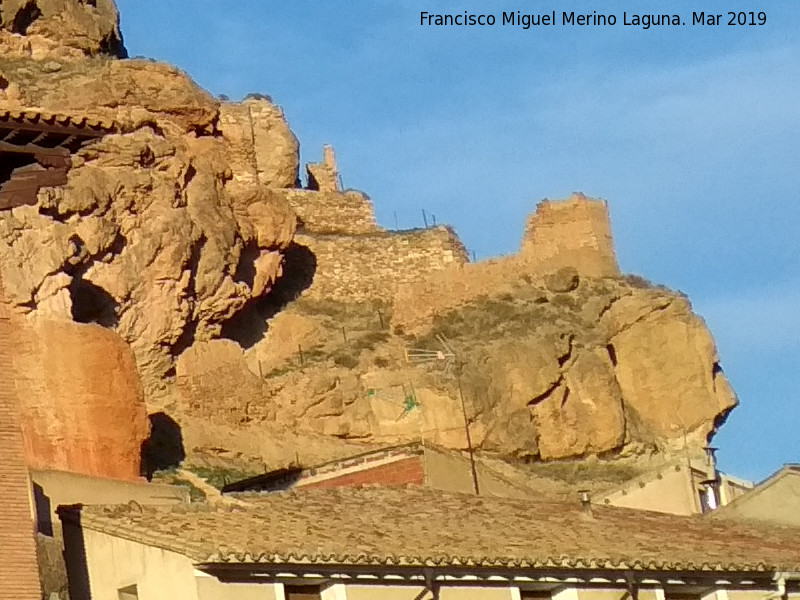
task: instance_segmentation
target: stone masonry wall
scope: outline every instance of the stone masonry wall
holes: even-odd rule
[[[355,235],[369,233],[377,233],[383,231],[376,223],[373,206],[368,196],[358,191],[336,192],[329,192],[298,189],[289,189],[282,191],[298,218],[298,229],[307,233],[328,234],[334,233]]]
[[[330,235],[296,234],[295,243],[310,249],[316,260],[316,269],[312,285],[304,292],[304,296],[315,299],[324,299],[354,302],[373,300],[391,300],[399,286],[416,281],[426,274],[468,262],[467,253],[454,231],[448,227],[441,226],[428,229],[399,232],[382,232],[366,235]]]
[[[427,326],[436,314],[441,314],[482,295],[489,295],[522,277],[542,279],[548,274],[565,267],[572,267],[582,276],[594,277],[619,276],[606,202],[576,194],[564,201],[542,201],[528,220],[520,254],[452,267],[440,272],[426,274],[398,287],[392,321],[393,326],[408,332]]]
[[[590,199],[581,194],[575,194],[564,201],[543,201],[538,204],[536,212],[528,218],[520,254],[532,263],[536,270],[553,271],[566,266],[574,267],[580,274],[590,276],[616,276],[620,275],[615,254],[606,201]]]

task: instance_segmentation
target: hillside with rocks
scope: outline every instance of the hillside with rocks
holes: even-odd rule
[[[112,1],[42,0],[27,2],[4,0],[0,6],[0,161],[0,187],[49,170],[39,132],[66,127],[94,131],[95,138],[70,151],[66,183],[38,187],[34,204],[0,213],[0,259],[7,300],[28,335],[48,343],[32,343],[17,356],[18,386],[29,386],[44,355],[60,376],[86,372],[64,391],[23,394],[23,427],[29,454],[49,460],[54,444],[102,455],[111,431],[126,441],[127,451],[108,472],[125,472],[118,462],[136,462],[135,449],[147,439],[147,421],[175,423],[172,442],[181,444],[189,464],[232,465],[248,470],[310,464],[371,448],[419,440],[457,449],[466,449],[465,418],[475,449],[501,457],[531,461],[652,457],[699,452],[737,402],[723,374],[711,334],[683,295],[618,272],[606,203],[576,194],[563,201],[543,201],[529,220],[519,255],[471,264],[455,231],[442,226],[410,231],[387,231],[376,224],[371,199],[361,192],[340,189],[334,151],[326,147],[322,162],[310,165],[301,184],[298,143],[278,105],[257,94],[236,103],[216,100],[175,67],[146,60],[127,60]],[[102,457],[77,459],[67,452],[53,460],[58,467],[103,473]],[[100,365],[117,342],[123,346],[106,373]]]

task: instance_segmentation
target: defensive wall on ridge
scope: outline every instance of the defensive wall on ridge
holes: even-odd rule
[[[443,225],[434,228],[397,232],[379,232],[371,234],[356,235],[299,233],[295,235],[295,243],[308,248],[315,255],[316,267],[313,282],[303,295],[310,298],[357,302],[375,300],[391,301],[400,286],[411,284],[426,274],[443,270],[453,265],[464,265],[468,260],[466,250],[453,230]]]
[[[521,257],[528,261],[532,269],[542,272],[549,272],[567,266],[576,268],[581,275],[593,277],[618,276],[619,272],[614,247],[607,205],[605,201],[588,198],[582,194],[577,193],[565,200],[544,200],[537,205],[537,209],[527,220],[520,253]]]
[[[376,224],[372,202],[366,195],[358,191],[328,192],[299,189],[288,189],[283,192],[290,205],[298,217],[298,231],[320,234],[346,234],[355,235],[375,233],[385,231]]]
[[[434,315],[443,313],[482,295],[488,295],[521,278],[542,279],[548,275],[568,266],[584,277],[615,277],[620,275],[614,250],[606,201],[587,198],[582,194],[575,194],[566,200],[544,200],[538,204],[536,212],[528,218],[519,254],[475,263],[454,265],[446,270],[417,277],[400,286],[394,300],[392,324],[407,332],[430,323]]]
[[[322,162],[307,165],[309,189],[289,188],[280,190],[292,207],[299,221],[293,245],[306,256],[305,273],[293,276],[309,278],[310,284],[303,292],[304,297],[351,302],[379,300],[396,303],[394,324],[407,326],[480,295],[492,293],[506,282],[525,276],[537,278],[569,266],[585,277],[613,277],[619,275],[606,202],[577,193],[564,200],[542,200],[527,221],[520,251],[517,255],[470,264],[465,247],[451,228],[443,226],[407,231],[386,231],[376,224],[372,202],[365,194],[354,190],[339,191],[339,176],[333,149],[326,145]],[[292,277],[293,269],[287,269],[287,276]]]
[[[403,231],[387,231],[377,225],[372,202],[364,193],[352,190],[341,191],[333,148],[325,146],[323,162],[307,165],[309,189],[290,188],[277,191],[285,196],[298,218],[298,230],[294,238],[294,247],[307,255],[306,271],[313,271],[313,279],[303,294],[306,298],[356,302],[379,300],[390,302],[400,287],[418,280],[421,276],[468,262],[467,251],[452,228],[443,226]],[[287,269],[287,275],[292,278],[292,271]],[[309,273],[294,275],[303,278]]]

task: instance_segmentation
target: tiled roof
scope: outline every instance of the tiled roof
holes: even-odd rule
[[[595,505],[592,515],[584,512],[578,501],[531,501],[476,497],[419,488],[362,487],[296,491],[265,495],[246,506],[187,505],[168,508],[131,506],[117,507],[83,507],[80,523],[86,528],[184,554],[197,563],[266,563],[287,565],[460,566],[507,568],[582,568],[700,571],[770,571],[776,569],[800,570],[800,536],[795,529],[716,521],[697,517],[684,517]],[[63,519],[77,519],[77,512],[62,511]]]

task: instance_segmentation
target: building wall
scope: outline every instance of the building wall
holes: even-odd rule
[[[59,505],[83,504],[87,505],[100,504],[123,504],[132,500],[144,505],[176,504],[189,502],[189,490],[183,487],[135,481],[113,479],[90,476],[63,471],[49,470],[32,470],[31,477],[34,487],[34,495],[40,532],[52,523],[58,523],[54,512]]]
[[[776,524],[800,527],[800,473],[789,473],[782,476],[769,485],[761,489],[757,488],[749,494],[743,496],[718,513],[728,518],[743,518],[771,522]]]
[[[10,312],[3,296],[2,278],[0,278],[0,371],[3,375],[0,379],[0,503],[2,507],[0,513],[0,597],[19,600],[40,600],[41,596],[37,565],[32,502],[23,446],[18,399],[14,385],[11,356],[12,348],[16,347]]]
[[[356,302],[378,300],[391,301],[399,286],[416,281],[425,274],[444,269],[451,265],[466,263],[468,259],[464,247],[452,229],[445,227],[436,227],[427,229],[404,232],[386,232],[367,235],[330,235],[296,234],[294,243],[309,248],[316,260],[316,269],[311,286],[303,293],[307,298]]]
[[[372,466],[367,465],[363,468],[355,471],[324,479],[303,484],[302,487],[324,488],[370,484],[393,485],[422,485],[425,481],[425,473],[421,456],[412,456],[383,464]]]
[[[158,548],[141,544],[87,529],[82,529],[88,579],[92,600],[119,600],[118,590],[131,585],[137,586],[139,600],[207,600],[199,596],[192,562],[185,556]],[[72,580],[74,564],[70,563],[70,577]],[[65,525],[65,538],[69,535],[67,528],[75,525]]]
[[[696,514],[700,511],[699,500],[695,498],[691,469],[687,464],[668,465],[660,470],[650,473],[645,478],[636,478],[621,488],[601,498],[601,502],[616,506],[661,512],[682,515]]]
[[[61,524],[55,512],[58,505],[89,504],[124,504],[132,500],[144,505],[175,504],[189,502],[188,488],[159,484],[102,478],[61,471],[39,470],[31,473],[38,531],[37,550],[42,585],[46,598],[52,593],[58,593],[67,587],[67,572],[62,551],[63,539]]]
[[[468,457],[453,451],[444,450],[436,448],[425,448],[426,483],[429,487],[449,492],[466,493],[474,493],[474,484],[470,462]],[[513,498],[527,498],[531,496],[530,492],[506,480],[496,472],[477,462],[476,467],[480,494],[486,496]]]
[[[554,270],[567,266],[575,267],[580,274],[591,276],[619,276],[606,201],[590,199],[580,194],[576,194],[565,201],[543,201],[538,204],[536,211],[527,221],[521,251],[522,256],[535,261],[542,270]]]
[[[198,600],[277,600],[275,589],[275,584],[265,583],[223,583],[214,577],[199,573],[196,578]]]

